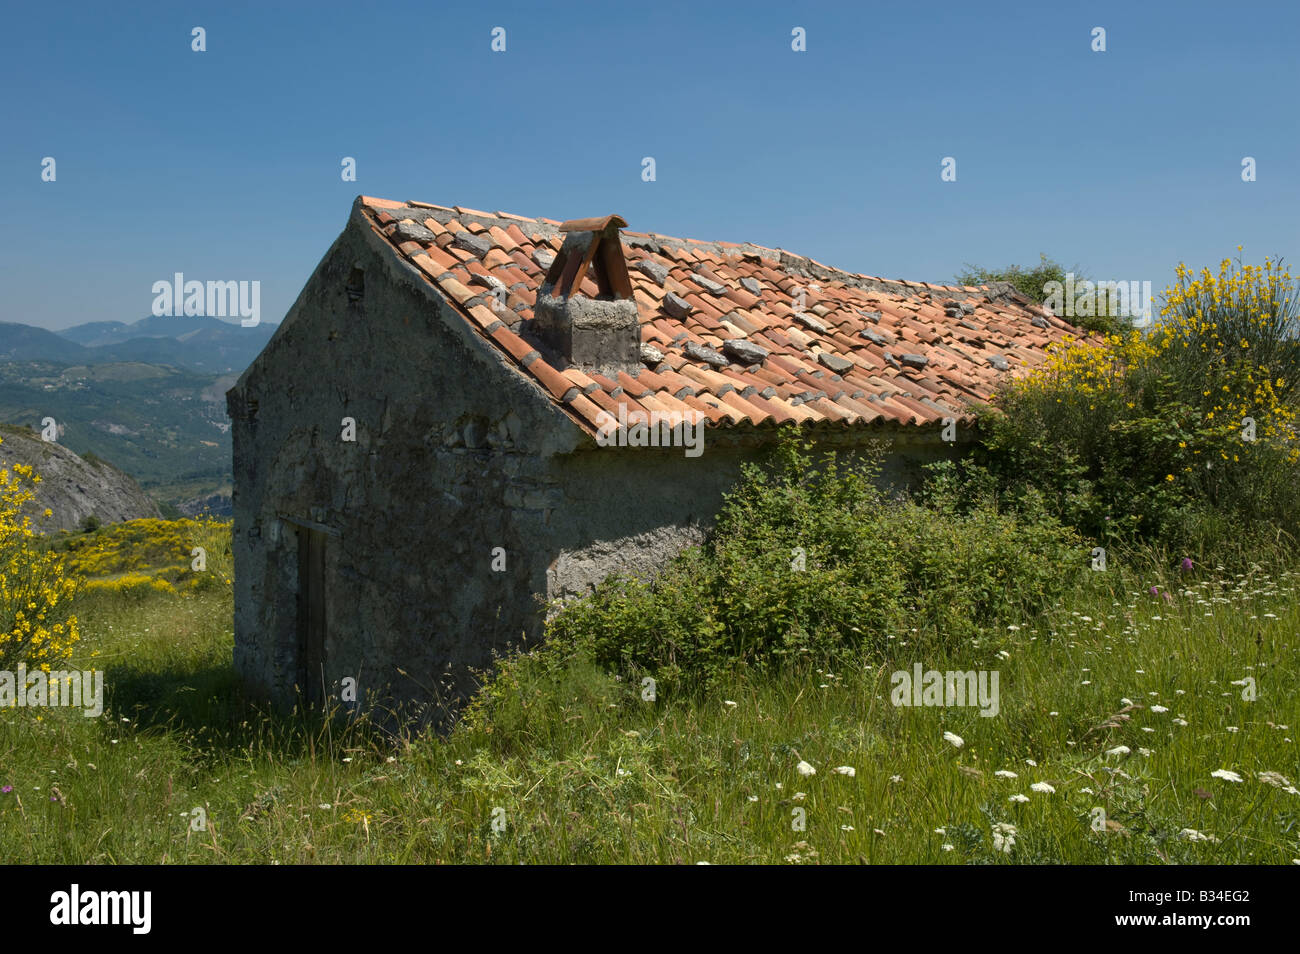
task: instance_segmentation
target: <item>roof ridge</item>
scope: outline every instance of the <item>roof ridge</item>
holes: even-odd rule
[[[994,282],[971,286],[938,284],[929,282],[884,278],[824,264],[810,257],[779,248],[771,248],[753,243],[737,243],[719,240],[714,241],[671,236],[653,232],[637,232],[624,229],[620,234],[624,244],[657,252],[664,246],[695,248],[728,257],[756,256],[772,260],[786,273],[826,281],[840,280],[847,286],[914,296],[917,288],[928,292],[984,292],[995,298],[1007,298],[1006,283]],[[528,217],[502,211],[488,212],[459,206],[448,207],[415,200],[398,201],[362,195],[356,201],[373,209],[391,211],[401,208],[414,208],[427,213],[444,225],[451,219],[467,219],[503,228],[523,222],[543,226],[540,233],[548,237],[559,233],[560,220],[538,217]],[[1028,298],[1021,303],[1032,304]]]

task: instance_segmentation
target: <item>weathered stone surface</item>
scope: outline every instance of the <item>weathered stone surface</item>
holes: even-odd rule
[[[474,273],[471,278],[472,283],[484,286],[493,289],[500,289],[504,290],[506,287],[505,283],[493,275],[488,274]]]
[[[742,363],[749,364],[760,364],[768,357],[770,352],[761,346],[741,339],[734,339],[724,342],[723,347],[724,353]]]
[[[663,286],[668,275],[668,269],[664,266],[649,259],[642,259],[636,263],[635,267],[640,271],[648,276],[660,286]]]
[[[819,362],[833,372],[842,375],[852,370],[856,366],[853,362],[846,358],[826,352],[820,352],[817,356]]]
[[[545,272],[549,270],[555,259],[555,254],[548,250],[540,248],[536,248],[531,255],[532,260]]]
[[[396,224],[394,237],[400,241],[414,241],[426,245],[432,244],[436,237],[434,233],[422,225],[409,221],[403,221]]]
[[[641,343],[639,347],[640,358],[645,363],[649,365],[657,365],[663,362],[665,358],[665,354],[652,344],[646,343]]]
[[[895,368],[901,370],[901,366],[895,357],[889,351],[885,351],[883,356],[886,363]]]
[[[104,524],[161,516],[158,507],[130,476],[105,461],[83,458],[56,441],[47,442],[31,432],[3,425],[0,429],[0,457],[6,468],[18,463],[30,466],[41,479],[34,499],[24,504],[21,513],[32,518],[32,527],[39,532],[74,530],[89,516]],[[46,519],[43,514],[48,506],[53,515]]]
[[[670,316],[677,319],[685,318],[693,310],[693,306],[684,299],[674,293],[670,292],[665,295],[663,303],[663,307],[666,313]]]
[[[457,231],[451,243],[453,247],[470,253],[481,259],[493,247],[489,240],[465,230]]]
[[[919,368],[924,368],[928,363],[929,359],[922,355],[909,353],[901,356],[901,362],[912,367]]]
[[[763,290],[761,284],[754,278],[747,276],[740,280],[741,287],[755,296],[761,296]]]
[[[1032,325],[1041,329],[1046,329],[1050,327],[1049,322],[1041,316],[1035,315],[1031,320]]]
[[[1006,371],[1009,369],[1009,365],[1004,356],[998,355],[990,355],[988,359],[989,364],[999,371]]]
[[[819,334],[825,334],[829,331],[822,322],[812,315],[806,312],[796,312],[793,316],[794,320],[805,327]]]
[[[882,335],[869,329],[865,329],[860,332],[860,336],[869,340],[875,344],[882,346],[888,343],[886,338]]]
[[[730,362],[724,355],[713,349],[694,342],[688,342],[683,349],[684,354],[692,360],[704,362],[716,367],[726,367]]]
[[[877,310],[864,310],[858,309],[857,311],[860,316],[875,323],[879,323],[882,318],[882,313]]]
[[[544,286],[535,299],[533,327],[538,335],[561,354],[564,360],[588,368],[600,368],[611,373],[640,367],[640,331],[638,310],[634,301],[592,299],[581,295],[559,298],[547,293]]]
[[[726,290],[725,286],[701,274],[696,273],[691,276],[691,280],[714,296],[722,296]]]

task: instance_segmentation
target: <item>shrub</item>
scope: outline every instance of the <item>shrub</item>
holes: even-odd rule
[[[627,579],[606,580],[590,597],[567,605],[548,625],[549,638],[579,649],[601,664],[651,672],[661,681],[712,680],[741,666],[761,669],[799,658],[830,661],[852,652],[881,657],[892,639],[906,640],[910,648],[948,649],[963,644],[986,628],[1034,612],[1066,590],[1085,566],[1082,544],[1043,510],[1032,520],[999,512],[989,499],[965,514],[937,498],[926,507],[904,499],[887,499],[877,487],[879,453],[856,459],[829,454],[815,467],[807,446],[788,439],[779,447],[769,467],[746,465],[740,486],[727,496],[709,540],[672,561],[653,583]]]
[[[1014,265],[999,269],[993,269],[967,264],[964,270],[954,278],[959,285],[984,285],[997,282],[1007,282],[1025,297],[1041,304],[1046,300],[1048,284],[1054,282],[1065,286],[1067,270],[1064,266],[1040,253],[1040,263],[1032,268]],[[1072,322],[1085,330],[1115,333],[1122,331],[1129,322],[1120,316],[1104,313],[1070,318]],[[1088,281],[1076,266],[1069,270],[1077,287]]]
[[[1204,553],[1247,535],[1272,538],[1293,533],[1300,511],[1295,380],[1300,359],[1295,340],[1294,294],[1288,273],[1268,260],[1263,268],[1231,267],[1225,260],[1216,278],[1205,269],[1197,280],[1179,265],[1177,287],[1167,290],[1161,323],[1147,336],[1135,331],[1098,340],[1070,341],[1056,348],[1043,366],[1003,390],[995,400],[997,411],[981,416],[985,449],[976,463],[993,476],[1007,501],[1020,501],[1031,488],[1060,519],[1106,544],[1154,542]]]
[[[154,580],[159,583],[154,589],[169,591],[218,589],[230,586],[233,576],[231,521],[214,519],[165,520],[146,518],[110,525],[92,535],[71,535],[56,542],[55,546],[69,553],[68,570],[87,582],[90,592],[133,592],[138,590],[141,577]],[[206,570],[197,573],[193,568],[194,547],[204,548]]]
[[[20,660],[31,669],[49,670],[52,665],[67,659],[80,636],[78,618],[67,611],[77,588],[75,580],[66,575],[62,556],[42,546],[29,517],[22,515],[23,506],[35,499],[40,477],[27,465],[0,466],[0,668],[12,671]]]

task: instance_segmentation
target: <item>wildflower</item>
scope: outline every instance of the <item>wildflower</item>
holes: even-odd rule
[[[1150,711],[1157,714],[1167,712],[1169,708],[1159,705],[1153,705],[1150,707]]]
[[[964,744],[964,739],[954,733],[948,731],[943,732],[943,740],[950,742],[955,748],[961,748]]]
[[[1017,773],[1007,770],[998,770],[994,772],[994,776],[1013,779],[1018,777]]]
[[[1181,563],[1180,568],[1185,571],[1189,571],[1193,569],[1193,562],[1189,557],[1184,557]]]
[[[851,766],[844,765],[836,767],[832,770],[835,773],[851,777],[855,777],[856,773],[856,769]]]
[[[1271,771],[1258,772],[1259,780],[1275,787],[1284,788],[1291,786],[1290,781],[1279,773]]]
[[[1108,756],[1125,756],[1131,754],[1131,749],[1127,746],[1123,745],[1119,745],[1106,751],[1105,754]]]
[[[1008,801],[1016,803],[1024,803],[1029,801],[1028,796],[1018,793],[1009,797]]]
[[[1243,778],[1237,773],[1233,771],[1224,769],[1219,769],[1210,773],[1212,777],[1220,778],[1226,781],[1237,783],[1243,782]]]
[[[1189,828],[1184,828],[1179,832],[1179,837],[1194,843],[1199,842],[1218,842],[1219,839],[1214,835],[1205,833]]]
[[[816,770],[812,765],[805,761],[801,760],[796,767],[800,775],[805,776],[811,776],[816,774]]]
[[[10,794],[13,790],[13,785],[6,785],[0,788],[0,793],[5,794]]]
[[[1054,794],[1056,790],[1053,786],[1045,782],[1039,782],[1031,785],[1031,790],[1041,793],[1050,794]]]
[[[994,850],[1008,855],[1014,846],[1017,829],[1009,823],[1000,822],[993,825],[992,835]]]

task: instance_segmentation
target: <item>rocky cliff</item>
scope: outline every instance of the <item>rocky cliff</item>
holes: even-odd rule
[[[118,522],[140,518],[161,516],[156,503],[148,497],[132,477],[108,463],[94,458],[83,458],[60,444],[43,441],[40,436],[26,429],[0,425],[0,465],[9,466],[15,463],[29,464],[42,479],[37,488],[37,498],[25,509],[33,518],[33,525],[43,531],[77,529],[86,517],[92,516],[102,523]],[[50,519],[41,519],[40,515],[47,507],[54,512]]]

